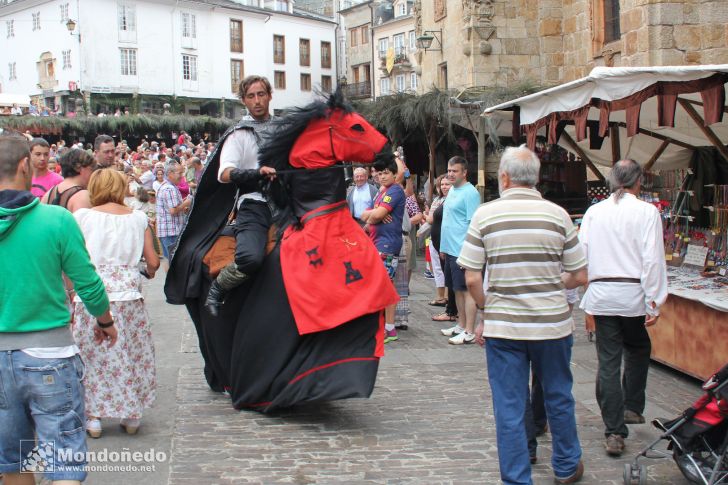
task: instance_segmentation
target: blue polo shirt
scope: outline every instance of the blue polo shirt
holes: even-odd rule
[[[395,183],[389,187],[379,192],[376,197],[373,208],[384,207],[389,211],[393,222],[373,224],[369,226],[370,236],[378,251],[386,254],[399,255],[403,243],[402,234],[402,226],[405,209],[405,203],[406,197],[403,189],[399,184]]]
[[[451,256],[458,257],[460,253],[471,219],[475,211],[480,205],[480,195],[475,187],[468,182],[457,188],[453,185],[449,191],[444,203],[442,227],[441,228],[441,238],[440,251]]]

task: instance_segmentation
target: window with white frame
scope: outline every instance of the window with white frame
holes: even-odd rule
[[[410,51],[414,52],[416,49],[416,38],[415,31],[413,30],[409,32],[409,47]]]
[[[120,49],[121,71],[121,75],[126,76],[137,76],[137,49],[122,48]]]
[[[393,36],[394,44],[394,50],[395,56],[398,56],[406,54],[405,37],[404,33],[400,33]]]
[[[69,18],[69,4],[67,3],[64,3],[60,4],[60,21],[62,22],[66,22]]]
[[[196,38],[196,15],[185,12],[181,12],[182,28],[182,38]]]
[[[63,50],[62,53],[62,67],[65,71],[65,69],[69,69],[72,67],[71,64],[71,53],[70,49],[68,50]]]
[[[380,38],[378,42],[379,57],[381,58],[385,58],[387,54],[389,39],[387,38]]]
[[[136,9],[134,5],[129,4],[119,3],[117,10],[119,37],[119,42],[136,42],[136,30],[137,25],[136,18]]]
[[[405,76],[404,74],[400,74],[395,77],[395,90],[398,92],[403,92],[405,89]]]
[[[380,94],[383,95],[389,95],[390,93],[390,79],[388,78],[384,78],[380,79]]]
[[[197,56],[182,54],[183,68],[183,79],[187,81],[198,81],[197,60]]]
[[[416,73],[412,72],[411,74],[410,72],[410,87],[413,91],[417,90],[418,84],[418,78]]]
[[[7,38],[10,38],[15,36],[14,29],[14,20],[8,20],[7,22],[6,20],[7,34]]]
[[[273,10],[278,11],[284,12],[288,12],[289,10],[289,5],[287,0],[274,0],[274,6]]]
[[[41,26],[40,25],[40,12],[38,12],[32,14],[32,29],[33,31],[40,30]]]
[[[13,62],[8,64],[9,68],[9,80],[17,80],[16,64],[17,63]]]
[[[403,1],[398,4],[397,3],[396,12],[396,17],[407,15],[407,1]]]

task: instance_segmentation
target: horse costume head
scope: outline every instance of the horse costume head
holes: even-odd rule
[[[309,211],[321,206],[344,200],[346,195],[346,187],[343,169],[333,168],[343,163],[373,164],[377,159],[393,158],[391,147],[386,137],[379,132],[344,100],[341,90],[337,89],[326,101],[315,101],[305,107],[289,109],[282,117],[275,120],[259,152],[260,164],[274,167],[277,171],[288,172],[281,177],[290,207],[297,218]],[[271,194],[279,205],[281,198]]]
[[[311,169],[325,168],[343,162],[370,164],[379,156],[391,155],[387,138],[379,132],[363,117],[354,111],[350,104],[346,102],[340,88],[325,101],[315,101],[304,107],[289,109],[281,118],[274,120],[272,128],[259,153],[259,159],[262,165],[272,166],[278,170],[284,170],[288,168]]]

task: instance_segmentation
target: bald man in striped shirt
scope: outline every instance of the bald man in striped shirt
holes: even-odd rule
[[[587,280],[586,259],[570,217],[564,209],[543,199],[535,187],[539,180],[540,162],[533,152],[523,146],[507,148],[501,158],[498,176],[501,198],[480,206],[473,216],[457,264],[466,269],[466,284],[479,309],[479,322],[475,332],[477,343],[485,346],[489,378],[494,406],[501,478],[505,484],[532,484],[524,416],[528,398],[529,372],[531,368],[542,383],[546,410],[553,441],[552,465],[556,483],[575,483],[581,479],[584,471],[576,425],[570,365],[573,323],[565,291],[585,284]],[[482,270],[487,263],[486,280],[483,284]]]

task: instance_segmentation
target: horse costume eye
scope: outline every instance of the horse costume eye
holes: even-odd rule
[[[364,133],[365,131],[364,127],[360,124],[356,124],[351,127],[351,130],[359,132]]]

